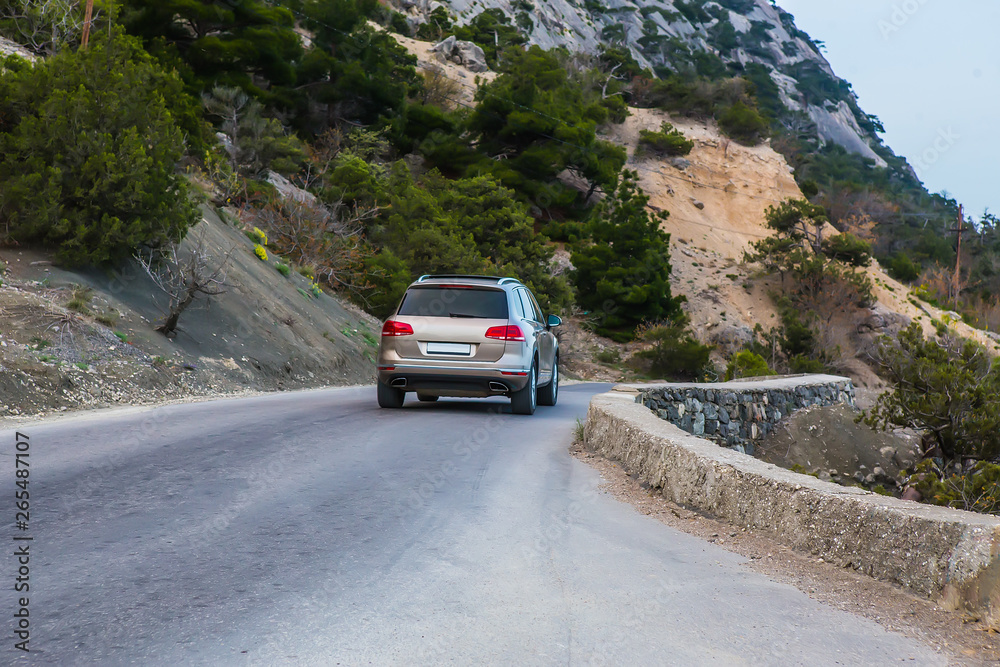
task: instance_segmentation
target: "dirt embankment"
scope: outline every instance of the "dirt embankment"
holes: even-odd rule
[[[787,199],[802,197],[787,161],[766,143],[752,147],[740,145],[723,136],[714,124],[675,118],[659,110],[630,109],[631,114],[624,124],[610,128],[606,137],[628,147],[630,168],[638,171],[641,185],[650,196],[650,207],[670,214],[662,227],[672,235],[672,285],[674,292],[688,297],[685,309],[700,340],[718,345],[720,359],[745,344],[757,324],[768,330],[777,325],[777,311],[768,293],[779,287],[777,280],[755,276],[755,267],[742,263],[751,243],[772,234],[764,222],[767,209]],[[909,287],[890,277],[875,261],[866,270],[873,283],[877,303],[869,309],[847,309],[820,327],[820,340],[832,356],[834,369],[853,378],[859,391],[859,403],[866,406],[884,386],[869,366],[868,350],[877,334],[894,332],[914,319],[931,335],[935,321],[952,321],[948,314],[916,298]],[[687,158],[666,160],[637,153],[640,130],[658,130],[662,122],[670,122],[696,145]],[[951,324],[962,336],[975,339],[994,352],[1000,352],[999,339],[958,321]]]
[[[623,125],[615,127],[609,137],[628,147],[630,168],[638,170],[641,185],[649,195],[652,209],[670,212],[662,228],[671,233],[673,291],[688,298],[685,309],[691,318],[692,327],[701,340],[719,346],[719,360],[748,343],[756,323],[768,330],[775,325],[776,309],[767,292],[773,287],[766,281],[748,280],[751,270],[742,261],[751,243],[771,235],[764,222],[767,208],[789,198],[801,197],[786,161],[766,144],[747,148],[722,136],[713,125],[675,118],[660,110],[631,109],[631,115]],[[640,130],[658,130],[663,122],[669,122],[695,144],[690,154],[682,160],[668,160],[636,154]]]
[[[316,294],[305,277],[293,272],[287,277],[275,270],[276,257],[262,261],[253,253],[253,243],[237,228],[204,206],[204,220],[190,232],[181,249],[200,242],[218,262],[229,254],[225,293],[197,301],[181,316],[179,334],[170,340],[153,329],[165,312],[167,297],[136,262],[117,272],[71,271],[54,266],[49,255],[30,249],[0,249],[0,259],[7,267],[0,290],[0,418],[120,404],[144,404],[189,397],[373,382],[379,321],[327,293]]]

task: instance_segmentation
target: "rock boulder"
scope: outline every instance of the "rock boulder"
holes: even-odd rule
[[[431,51],[438,54],[442,59],[462,65],[473,72],[485,72],[489,70],[486,60],[485,53],[482,48],[472,42],[459,40],[453,35],[432,47]]]

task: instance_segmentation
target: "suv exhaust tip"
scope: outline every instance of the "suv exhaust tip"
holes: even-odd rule
[[[498,382],[490,382],[489,387],[491,391],[499,393],[506,393],[510,390],[505,384]]]
[[[396,378],[390,382],[390,386],[396,388],[404,388],[407,384],[407,380],[404,378]]]

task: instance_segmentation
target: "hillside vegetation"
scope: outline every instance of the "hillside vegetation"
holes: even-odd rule
[[[81,276],[133,271],[159,300],[122,304],[149,324],[115,337],[226,355],[232,371],[267,376],[274,365],[304,384],[368,379],[361,365],[329,364],[306,348],[351,346],[370,356],[372,320],[351,316],[330,293],[378,318],[390,313],[409,281],[426,272],[513,274],[533,288],[546,310],[561,314],[602,336],[606,365],[627,373],[701,380],[749,372],[842,372],[874,387],[903,381],[876,340],[918,319],[920,336],[949,336],[949,325],[995,349],[987,329],[1000,326],[1000,237],[990,214],[973,223],[976,237],[956,282],[949,277],[956,250],[942,231],[956,223],[958,203],[926,191],[907,164],[880,141],[880,121],[863,113],[853,94],[787,13],[761,0],[643,4],[566,3],[571,31],[554,34],[548,5],[483,3],[456,13],[362,0],[211,1],[147,0],[95,4],[101,28],[83,48],[75,3],[44,5],[14,0],[0,7],[0,32],[39,58],[7,57],[0,66],[0,237],[8,264],[33,256]],[[107,337],[110,306],[92,309],[87,290],[101,287],[61,272],[53,323],[16,344],[38,363],[91,364],[48,354],[50,327]],[[270,361],[205,344],[248,315],[225,312],[235,290],[244,301],[260,297],[264,328],[283,323],[297,335],[268,338],[279,350]],[[28,266],[8,272],[20,308],[41,307],[52,282]],[[949,441],[941,467],[982,456]],[[882,424],[921,426],[911,416],[882,412]],[[149,365],[188,370],[183,352]],[[273,303],[290,300],[310,307],[286,313]],[[252,272],[267,277],[261,282],[231,279]],[[629,369],[611,341],[626,345]],[[910,347],[923,353],[915,332]]]

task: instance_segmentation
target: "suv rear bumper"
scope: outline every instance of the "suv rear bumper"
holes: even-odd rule
[[[388,367],[378,367],[378,382],[407,391],[414,391],[429,395],[459,397],[483,397],[508,395],[525,387],[529,383],[528,371],[523,369],[496,369],[449,367],[429,367],[421,365],[403,365]]]

